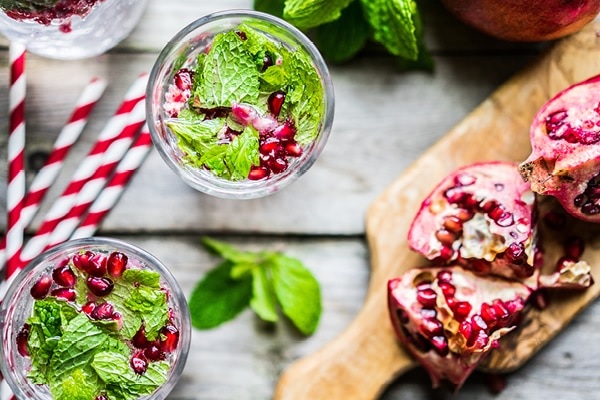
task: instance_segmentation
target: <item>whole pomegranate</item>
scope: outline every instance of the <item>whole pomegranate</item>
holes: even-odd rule
[[[460,168],[446,176],[423,202],[420,209],[413,220],[408,233],[408,242],[411,249],[418,252],[436,264],[459,263],[481,274],[489,274],[521,279],[534,276],[536,269],[534,265],[537,237],[534,227],[535,211],[535,197],[528,184],[521,179],[515,163],[495,161],[477,163]]]
[[[600,11],[600,0],[441,0],[445,7],[461,21],[487,34],[504,40],[524,42],[533,42],[550,40],[566,36],[579,30],[593,19]]]
[[[459,389],[467,378],[491,349],[498,347],[500,338],[515,328],[531,294],[531,289],[519,282],[491,276],[483,277],[456,265],[446,267],[418,268],[410,269],[401,276],[388,282],[388,305],[392,323],[399,339],[408,350],[424,367],[430,375],[434,388],[442,381],[448,381],[455,390]]]
[[[539,110],[532,123],[530,133],[532,151],[529,157],[518,168],[524,180],[529,182],[533,191],[543,195],[553,196],[559,201],[566,211],[575,217],[588,222],[600,223],[600,75],[566,88],[550,100]]]

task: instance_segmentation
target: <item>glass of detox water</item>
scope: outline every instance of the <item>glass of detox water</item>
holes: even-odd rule
[[[333,86],[327,66],[312,42],[301,32],[283,20],[264,13],[246,10],[231,10],[205,16],[189,24],[173,37],[159,55],[151,72],[147,94],[147,110],[149,126],[156,148],[168,166],[191,187],[208,194],[225,198],[244,199],[262,197],[280,190],[296,180],[312,166],[325,146],[332,126],[334,110]]]

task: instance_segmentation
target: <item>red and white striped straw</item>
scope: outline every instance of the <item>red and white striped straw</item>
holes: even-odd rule
[[[42,201],[49,188],[55,181],[61,169],[65,159],[70,149],[80,136],[86,125],[89,116],[94,107],[103,94],[107,84],[105,80],[94,77],[86,86],[76,102],[75,107],[66,124],[61,131],[55,141],[51,152],[45,164],[33,180],[25,197],[23,209],[21,211],[21,219],[24,230],[30,224],[40,207]],[[2,270],[6,261],[6,237],[4,237],[0,243],[0,270]]]
[[[25,144],[25,105],[26,83],[25,65],[26,49],[22,44],[12,42],[9,49],[10,76],[9,111],[8,162],[7,203],[7,225],[6,229],[7,253],[7,277],[20,267],[20,256],[24,238],[24,228],[21,218],[21,212],[23,207],[26,183],[25,176],[24,156]]]
[[[107,150],[101,165],[81,190],[76,200],[75,204],[66,214],[52,232],[44,251],[69,239],[94,201],[96,200],[120,162],[128,151],[140,129],[144,124],[146,119],[145,106],[145,102],[141,102],[131,111],[129,124]],[[26,263],[31,260],[23,258],[23,262]]]
[[[102,164],[106,151],[128,125],[131,112],[141,103],[143,104],[147,79],[147,74],[142,74],[127,91],[124,101],[101,132],[95,144],[76,170],[72,179],[58,199],[53,204],[35,235],[31,238],[23,249],[21,257],[24,264],[42,252],[47,246],[50,241],[50,237],[56,227],[76,203],[79,194],[88,181]]]
[[[152,140],[146,124],[137,138],[125,156],[119,164],[114,174],[110,179],[106,186],[90,207],[87,214],[75,232],[71,235],[70,239],[75,239],[93,236],[101,223],[110,210],[115,206],[128,183],[132,177],[142,164],[152,149]]]

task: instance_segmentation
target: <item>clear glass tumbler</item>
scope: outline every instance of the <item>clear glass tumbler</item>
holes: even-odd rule
[[[41,0],[30,1],[0,0],[0,32],[9,39],[23,43],[30,52],[53,59],[81,59],[100,55],[113,47],[129,35],[138,22],[147,4],[147,0]]]
[[[39,329],[34,330],[31,319],[34,303],[39,300],[68,304],[70,312],[60,316],[70,314],[68,322],[85,314],[94,324],[96,331],[77,329],[84,331],[68,352],[71,358],[69,362],[54,360],[57,349],[45,364],[53,365],[56,361],[66,369],[83,359],[76,353],[80,347],[90,349],[81,344],[86,335],[94,336],[99,330],[120,341],[119,346],[107,346],[110,350],[122,346],[132,354],[130,364],[133,371],[126,372],[114,365],[115,370],[124,375],[136,376],[133,357],[143,358],[147,363],[148,370],[156,371],[149,366],[154,362],[169,363],[166,381],[151,393],[143,395],[140,399],[161,400],[167,397],[181,376],[188,355],[191,335],[191,325],[189,311],[185,297],[178,283],[165,265],[152,255],[140,248],[119,240],[99,237],[72,240],[54,247],[33,260],[18,274],[10,285],[0,306],[0,371],[18,399],[51,400],[52,395],[47,384],[34,384],[28,375],[32,370],[32,354],[23,355],[24,344],[35,346],[41,342],[48,346],[57,340],[51,337],[39,342]],[[131,340],[123,339],[126,326],[137,328],[137,322],[129,326],[130,321],[139,321],[137,315],[123,305],[134,297],[136,270],[150,270],[159,274],[159,283],[142,283],[137,286],[140,290],[139,294],[150,293],[146,298],[152,298],[157,293],[165,293],[168,309],[168,320],[156,339],[148,340],[139,330]],[[101,278],[93,278],[101,274],[91,271],[89,265],[116,265],[108,256],[115,251],[123,254],[128,258],[123,265],[134,274],[115,276],[115,268],[107,270]],[[115,286],[109,294],[103,295],[97,291],[104,279],[110,279]],[[92,382],[99,377],[84,375],[89,378],[79,383],[72,371],[68,379],[74,379],[75,385],[85,386],[86,381]],[[163,340],[169,340],[169,333],[165,337],[164,332],[171,332],[168,352],[155,352],[163,349]],[[72,286],[69,282],[70,271],[75,271],[76,281]],[[96,279],[94,294],[90,288],[89,279]],[[128,368],[126,361],[128,356],[124,355],[122,367]],[[100,393],[95,393],[91,399],[102,398]],[[61,347],[60,341],[52,346],[56,349]],[[154,343],[158,349],[146,350]],[[117,303],[116,297],[122,297],[123,303]],[[45,373],[54,377],[56,370]],[[63,326],[63,338],[68,329]],[[151,361],[152,354],[156,355],[156,360]],[[60,383],[66,387],[66,378]],[[145,319],[141,327],[148,326]],[[87,260],[97,260],[86,265]],[[48,288],[44,281],[52,283]],[[81,256],[75,263],[75,256]],[[150,286],[157,290],[148,290]],[[65,266],[70,270],[65,272]]]
[[[296,180],[312,166],[322,151],[329,137],[334,115],[334,91],[327,65],[313,43],[300,31],[285,21],[267,14],[248,10],[229,10],[205,16],[188,25],[173,37],[159,55],[150,74],[146,100],[149,126],[155,146],[167,165],[189,185],[199,191],[222,198],[245,199],[262,197],[280,190]]]

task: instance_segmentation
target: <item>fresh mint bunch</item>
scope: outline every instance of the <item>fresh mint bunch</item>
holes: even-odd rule
[[[298,260],[275,251],[246,252],[240,251],[228,244],[209,238],[203,238],[202,243],[210,251],[222,257],[224,261],[206,274],[204,278],[197,284],[190,297],[189,302],[193,326],[199,329],[210,329],[234,318],[249,306],[261,319],[271,322],[278,321],[279,309],[304,335],[310,335],[316,330],[322,310],[320,288],[318,282],[308,269]]]
[[[282,18],[311,35],[319,49],[326,59],[335,63],[345,62],[353,57],[364,48],[369,40],[377,42],[393,55],[398,57],[401,67],[431,70],[433,66],[433,61],[423,42],[423,34],[422,23],[415,0],[254,0],[254,8]]]

